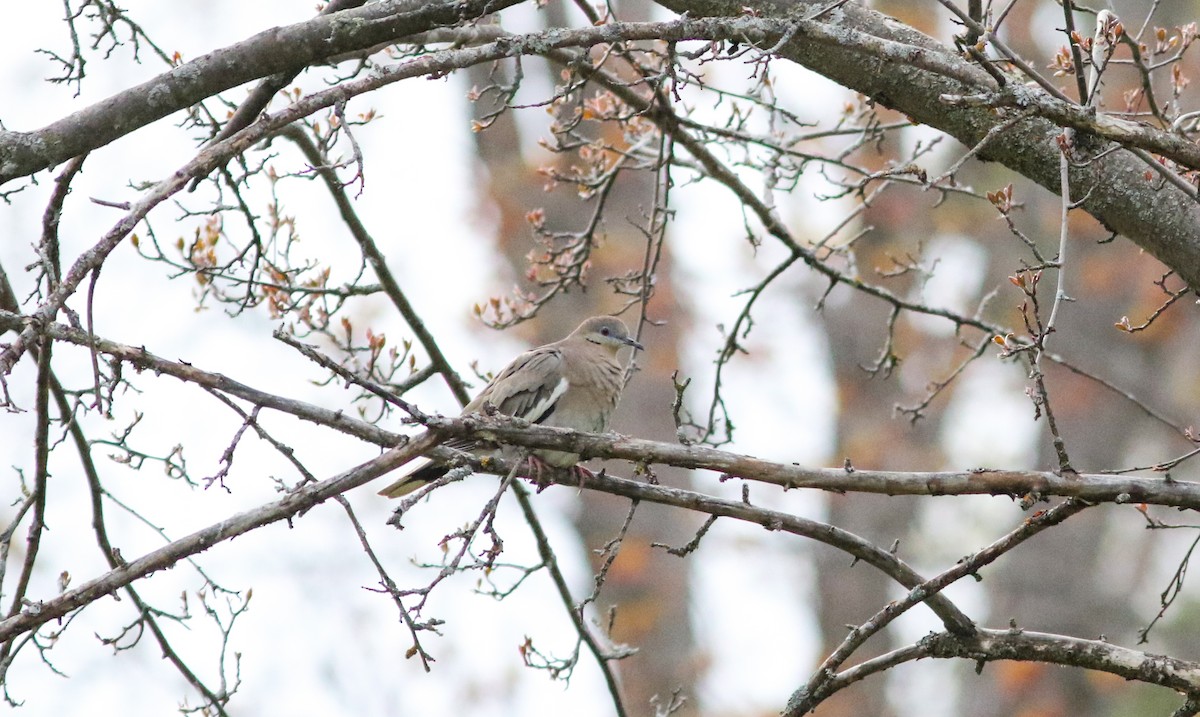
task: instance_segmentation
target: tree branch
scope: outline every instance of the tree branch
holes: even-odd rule
[[[18,614],[0,622],[0,643],[9,643],[20,635],[67,614],[155,572],[170,567],[180,560],[204,551],[215,545],[269,524],[291,518],[333,497],[385,474],[424,452],[445,438],[436,432],[427,432],[402,445],[338,475],[315,484],[306,484],[279,500],[236,515],[172,542],[45,602],[33,601]]]
[[[845,39],[840,46],[801,36],[781,48],[778,54],[929,126],[944,131],[970,148],[984,138],[990,129],[1008,118],[985,107],[947,107],[940,97],[994,92],[994,80],[985,72],[956,57],[954,73],[895,61],[858,42],[861,35],[913,46],[940,57],[949,51],[944,45],[914,29],[857,4],[846,3],[827,15],[829,35]],[[1072,166],[1070,185],[1085,199],[1080,206],[1114,232],[1123,234],[1173,269],[1191,286],[1200,286],[1200,206],[1176,185],[1158,187],[1144,178],[1146,165],[1129,151],[1117,151],[1086,164]],[[1057,193],[1059,186],[1059,151],[1054,140],[1060,129],[1050,120],[1032,118],[1018,124],[979,154],[982,160],[997,161]],[[752,0],[658,0],[661,5],[692,17],[743,15],[748,6],[764,18],[803,14],[824,5],[824,0]],[[1067,113],[1081,121],[1083,116]]]
[[[879,471],[837,468],[809,468],[773,462],[696,445],[690,446],[645,440],[612,434],[586,434],[550,427],[528,426],[504,417],[471,416],[456,418],[430,417],[426,425],[455,437],[467,437],[529,447],[560,449],[578,453],[587,458],[613,458],[716,471],[724,478],[740,478],[774,484],[788,489],[808,488],[840,493],[857,492],[891,495],[1003,495],[1014,497],[1029,495],[1072,497],[1095,502],[1144,503],[1200,510],[1200,483],[1174,480],[1169,473],[1160,478],[1083,473],[1066,478],[1049,471],[1021,471],[986,468],[957,471],[921,472]],[[126,362],[139,369],[149,369],[333,428],[381,446],[397,446],[405,437],[334,411],[267,393],[185,363],[165,360],[141,349],[98,338],[92,339],[84,331],[54,323],[43,329],[52,339],[84,346]],[[0,310],[0,331],[22,326],[29,318]]]
[[[149,370],[237,397],[256,405],[271,408],[339,431],[377,445],[388,447],[400,445],[404,436],[346,415],[341,411],[336,411],[261,391],[218,373],[208,372],[182,361],[171,361],[152,354],[143,347],[135,347],[92,336],[81,330],[61,324],[50,324],[41,330],[53,339],[85,347],[92,347],[95,351],[131,365],[138,371]],[[0,335],[6,330],[18,330],[31,320],[27,317],[0,309]]]
[[[33,132],[0,131],[0,186],[17,177],[26,176],[105,145],[144,126],[219,93],[257,79],[281,73],[292,73],[332,56],[352,52],[441,27],[453,26],[517,3],[521,0],[459,0],[431,3],[408,0],[388,0],[282,27],[269,29],[243,41],[200,57]]]
[[[1083,639],[1068,636],[1020,630],[994,630],[981,628],[971,635],[956,635],[947,633],[931,634],[917,643],[927,650],[927,656],[941,658],[963,658],[980,662],[999,660],[1035,661],[1103,671],[1129,679],[1165,686],[1186,694],[1200,692],[1200,664],[1163,655],[1156,655],[1114,645],[1104,641]]]
[[[613,458],[719,472],[722,480],[740,478],[778,485],[786,489],[809,488],[839,493],[856,492],[891,495],[1001,495],[1017,497],[1031,493],[1041,496],[1074,497],[1093,502],[1144,503],[1200,510],[1200,483],[1179,481],[1167,476],[1161,479],[1097,474],[1073,474],[1067,478],[1048,471],[1022,471],[984,468],[960,471],[918,472],[879,471],[838,468],[810,468],[774,462],[696,445],[689,446],[638,439],[614,434],[590,434],[543,426],[532,426],[501,416],[491,417],[475,415],[455,418],[431,418],[427,425],[452,437],[466,437],[510,445],[568,451],[589,458]]]

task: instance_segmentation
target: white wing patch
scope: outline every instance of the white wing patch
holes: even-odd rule
[[[435,463],[430,458],[423,456],[415,458],[393,472],[394,481],[378,493],[392,498],[399,497],[415,490],[425,484],[428,479],[416,478],[412,476]],[[539,423],[552,414],[557,403],[569,389],[569,382],[564,375],[541,399],[529,406],[525,412],[519,417],[532,423]]]
[[[530,407],[528,413],[520,417],[533,423],[538,423],[544,419],[553,409],[555,405],[568,389],[569,383],[564,375],[545,398]]]

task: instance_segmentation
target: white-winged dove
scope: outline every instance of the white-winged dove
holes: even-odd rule
[[[642,349],[619,318],[599,315],[586,320],[565,339],[530,350],[520,355],[497,375],[463,410],[462,415],[481,412],[489,404],[502,414],[522,418],[532,423],[590,432],[605,432],[623,386],[623,368],[617,358],[618,351],[625,346]],[[400,497],[445,474],[449,467],[420,456],[401,468],[401,475],[378,494],[391,498]],[[578,454],[541,450],[533,452],[535,456],[550,465],[561,468],[573,467],[579,460]],[[454,441],[446,445],[466,452],[478,447],[469,441]]]

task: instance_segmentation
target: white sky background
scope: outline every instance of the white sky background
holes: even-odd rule
[[[330,502],[287,526],[274,525],[211,550],[199,559],[217,582],[234,589],[254,588],[250,610],[239,619],[230,649],[242,652],[242,689],[231,705],[235,715],[607,715],[606,697],[596,668],[584,657],[569,689],[521,666],[516,648],[527,634],[543,650],[562,655],[574,645],[564,613],[542,575],[502,604],[471,593],[474,575],[438,589],[428,612],[447,619],[444,638],[423,638],[440,662],[429,676],[403,654],[410,643],[388,598],[362,589],[378,581],[338,506]],[[402,82],[349,105],[350,114],[375,107],[386,119],[357,131],[367,159],[367,187],[355,203],[402,284],[460,372],[475,358],[484,370],[497,369],[522,347],[510,337],[483,330],[470,319],[471,304],[508,289],[509,278],[497,274],[475,197],[463,82],[452,80]],[[806,646],[815,660],[813,616],[798,607],[812,600],[812,568],[803,550],[755,527],[720,520],[693,561],[697,640],[714,662],[700,698],[717,714],[749,714],[780,705],[811,665],[742,659]],[[231,321],[218,309],[196,314],[191,280],[169,281],[160,266],[144,263],[126,242],[115,252],[100,278],[96,307],[97,332],[259,387],[323,406],[344,407],[348,392],[310,383],[325,374],[268,337],[276,325],[260,310]],[[827,463],[837,407],[818,319],[795,299],[813,291],[802,274],[768,291],[758,305],[749,359],[730,368],[726,380],[734,414],[743,416],[733,450],[804,463]],[[91,715],[99,705],[133,716],[170,714],[189,690],[146,637],[140,649],[114,657],[91,634],[113,634],[130,615],[129,601],[104,600],[89,608],[51,654],[70,680],[52,675],[29,649],[9,673],[12,695],[28,702],[25,714]],[[756,258],[744,240],[741,211],[723,192],[704,185],[677,189],[678,215],[671,239],[681,280],[696,318],[682,368],[704,386],[721,339],[714,324],[730,325],[741,302],[731,294],[756,282],[775,247],[767,243]],[[65,49],[68,39],[57,2],[14,5],[0,54],[0,118],[11,131],[36,128],[164,70],[153,58],[134,66],[123,48],[108,63],[92,55],[82,93],[39,81],[57,70],[36,48]],[[169,119],[92,154],[74,185],[61,230],[64,262],[70,262],[121,216],[89,202],[87,196],[122,202],[137,197],[124,180],[158,180],[188,160],[195,151]],[[230,495],[218,488],[198,492],[161,479],[153,467],[140,473],[112,471],[111,491],[179,536],[277,497],[270,476],[295,481],[287,465],[257,439],[247,438],[238,450]],[[148,417],[131,442],[161,455],[182,439],[194,476],[210,475],[239,423],[227,409],[201,392],[167,378],[133,378],[146,393],[120,397],[114,422],[90,421],[90,436],[123,429],[136,409]],[[133,0],[124,4],[164,49],[190,59],[265,29],[311,17],[312,4]],[[401,584],[419,585],[424,577],[407,564],[411,555],[437,561],[436,539],[475,515],[495,483],[483,478],[448,488],[408,517],[403,534],[383,526],[391,507],[366,487],[349,496],[383,560]],[[31,596],[52,596],[59,569],[70,570],[77,584],[106,570],[91,533],[84,480],[69,444],[56,453],[53,468],[54,511],[42,551],[51,571],[36,577]],[[991,413],[970,410],[979,393],[965,390],[947,439],[958,464],[1015,464],[1021,456],[988,457],[977,441],[992,420],[1008,426],[1023,409],[1019,381],[1007,386],[1017,402],[1004,404],[986,367],[967,374],[965,387],[986,386]],[[39,183],[0,209],[0,257],[23,298],[33,286],[18,270],[28,264],[53,174],[41,173]],[[318,477],[328,477],[375,455],[371,447],[271,414],[263,422],[284,436]],[[282,189],[311,251],[357,255],[322,188],[292,181]],[[570,532],[570,493],[551,490],[536,501],[579,595],[590,586],[582,547]],[[6,499],[13,494],[11,464],[32,471],[28,417],[0,415],[0,460]],[[197,617],[190,633],[165,622],[190,666],[215,685],[212,625]],[[138,586],[149,603],[170,608],[201,583],[190,569],[178,567]],[[112,537],[128,559],[158,546],[160,539],[109,505]],[[510,561],[534,563],[532,546],[513,505],[504,504],[499,525]],[[759,487],[754,496],[761,503],[819,518],[821,501],[797,492],[776,496]],[[174,224],[177,208],[164,205],[151,216],[163,242],[190,236],[195,220]],[[388,303],[357,315],[395,340],[409,336]],[[71,386],[90,381],[81,352],[59,345],[60,377]],[[784,210],[785,219],[802,215],[816,237],[837,207],[801,203]],[[32,366],[25,360],[8,382],[19,405],[32,408]],[[426,408],[451,412],[455,406],[447,391],[433,385],[414,397]],[[776,401],[781,376],[795,401]],[[449,270],[432,259],[466,256]],[[835,92],[819,82],[797,93]],[[788,81],[812,84],[812,76],[796,72]],[[940,288],[949,302],[962,287]],[[295,154],[278,161],[300,168]],[[714,492],[741,490],[705,484]],[[737,602],[736,616],[721,608]]]

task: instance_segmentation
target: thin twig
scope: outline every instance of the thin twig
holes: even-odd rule
[[[612,652],[601,645],[586,624],[581,607],[576,606],[547,536],[532,506],[527,489],[518,483],[513,485],[513,492],[517,499],[523,514],[534,535],[539,555],[549,571],[559,597],[571,618],[577,634],[593,655],[604,677],[606,686],[618,717],[627,717],[628,713],[624,705],[616,675],[610,663],[613,659],[619,659],[632,653],[625,651]]]

